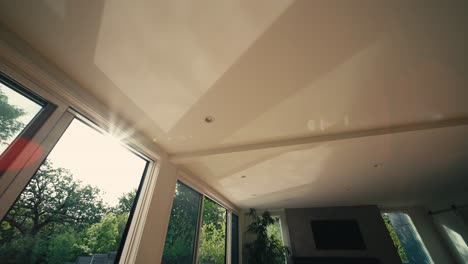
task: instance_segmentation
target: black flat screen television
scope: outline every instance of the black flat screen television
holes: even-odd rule
[[[318,250],[365,250],[366,246],[360,230],[358,222],[354,220],[312,220],[311,225],[316,247]]]

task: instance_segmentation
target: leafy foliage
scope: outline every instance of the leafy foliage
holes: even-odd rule
[[[26,113],[24,110],[17,107],[13,105],[9,104],[7,96],[0,90],[0,145],[4,144],[8,144],[7,141],[9,140],[18,132],[24,127],[23,123],[17,120],[20,117]]]
[[[404,249],[397,235],[389,218],[388,214],[383,214],[382,216],[385,224],[388,230],[395,247],[396,247],[401,260],[402,260],[403,263],[408,263],[408,258]]]
[[[252,219],[252,223],[247,228],[247,232],[256,235],[256,239],[251,243],[245,245],[249,264],[262,264],[266,263],[273,264],[283,264],[286,258],[290,253],[287,247],[283,246],[278,234],[279,228],[275,230],[270,228],[270,234],[269,231],[269,227],[276,224],[277,220],[271,216],[267,210],[259,217],[255,209],[250,209],[248,216]]]
[[[34,237],[42,230],[50,232],[53,227],[57,225],[65,226],[70,225],[82,229],[91,223],[98,222],[104,213],[104,205],[101,199],[99,190],[88,185],[82,186],[80,181],[74,180],[70,172],[62,168],[54,168],[49,161],[45,161],[25,189],[18,200],[5,218],[4,221],[14,228],[23,235],[30,235]]]
[[[178,183],[175,192],[170,221],[166,237],[162,263],[169,264],[192,263],[196,235],[196,231],[198,223],[199,207],[201,200],[201,195],[182,184]]]
[[[114,208],[107,206],[101,199],[101,191],[97,188],[82,183],[74,178],[70,171],[63,168],[55,168],[51,162],[46,160],[36,173],[9,212],[0,223],[0,262],[5,264],[14,263],[63,263],[67,261],[73,261],[79,256],[115,251],[123,235],[130,210],[135,199],[136,190],[122,195],[119,199],[118,205]],[[8,103],[8,97],[0,91],[0,144],[6,145],[8,141],[20,131],[24,126],[18,119],[25,111]]]
[[[85,248],[84,252],[90,255],[94,253],[103,253],[110,252],[115,250],[118,242],[117,240],[118,236],[118,222],[117,218],[114,213],[109,213],[98,223],[94,224],[87,229],[85,233],[84,242]]]
[[[121,196],[118,204],[115,208],[111,208],[104,204],[100,196],[100,190],[88,185],[84,185],[73,177],[70,172],[62,168],[54,168],[50,162],[46,161],[37,172],[10,211],[5,217],[0,226],[0,259],[2,263],[63,263],[67,261],[73,261],[79,256],[111,252],[116,250],[123,235],[127,221],[129,212],[125,211],[135,198],[136,190]]]
[[[115,209],[113,210],[117,213],[128,213],[132,209],[133,203],[135,199],[136,195],[136,189],[132,191],[124,194],[119,197],[119,202]]]
[[[210,199],[205,198],[203,212],[203,221],[201,233],[201,240],[199,260],[203,264],[225,264],[226,247],[226,209],[216,203]]]
[[[202,242],[200,248],[200,254],[199,258],[201,263],[214,263],[219,264],[225,262],[225,252],[226,226],[221,224],[221,228],[217,227],[215,223],[208,223],[203,225],[201,231],[203,235],[202,238]]]
[[[69,230],[63,233],[60,233],[52,237],[47,246],[46,250],[46,255],[47,263],[56,264],[61,264],[65,261],[74,261],[76,257],[84,253],[78,245],[79,245],[81,241],[78,234],[72,230]]]
[[[280,224],[279,220],[280,221],[279,217],[275,216],[276,217],[271,217],[274,219],[274,223],[268,226],[267,227],[267,234],[270,236],[276,237],[279,241],[282,241],[282,237]]]
[[[193,263],[193,255],[195,247],[196,229],[197,231],[199,210],[201,199],[201,195],[183,184],[178,183],[176,188],[168,231],[166,239],[162,263],[167,264]],[[204,204],[202,216],[202,226],[200,232],[199,262],[209,264],[218,264],[225,263],[226,223],[226,209],[216,203],[208,198],[204,198]]]

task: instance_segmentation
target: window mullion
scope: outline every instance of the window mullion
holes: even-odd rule
[[[226,255],[225,259],[226,259],[225,263],[227,264],[231,264],[231,259],[232,249],[231,251],[232,243],[231,238],[232,234],[231,230],[232,226],[232,211],[228,210],[227,209],[226,218],[226,240],[225,247]]]
[[[194,255],[194,263],[198,263],[199,259],[199,248],[201,244],[201,227],[202,229],[204,203],[205,199],[203,195],[201,198],[201,199],[199,215],[198,222],[197,230],[196,245]]]

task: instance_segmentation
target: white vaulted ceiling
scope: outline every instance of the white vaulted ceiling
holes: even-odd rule
[[[90,1],[20,0],[14,1],[0,0],[0,22],[114,111],[132,121],[135,127],[168,152],[174,161],[212,186],[241,207],[286,207],[354,204],[404,205],[422,203],[462,192],[468,187],[468,180],[464,179],[468,171],[468,51],[468,6],[460,1],[309,1],[305,0],[255,1],[135,1],[113,0]],[[204,123],[205,116],[214,116],[214,123]]]

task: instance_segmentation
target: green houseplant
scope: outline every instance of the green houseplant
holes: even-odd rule
[[[268,233],[268,227],[275,224],[275,220],[267,210],[260,217],[257,213],[255,209],[250,209],[248,215],[252,221],[247,228],[246,232],[255,235],[255,239],[253,242],[245,244],[248,264],[285,264],[285,259],[290,253],[289,249],[283,245],[279,237]]]

